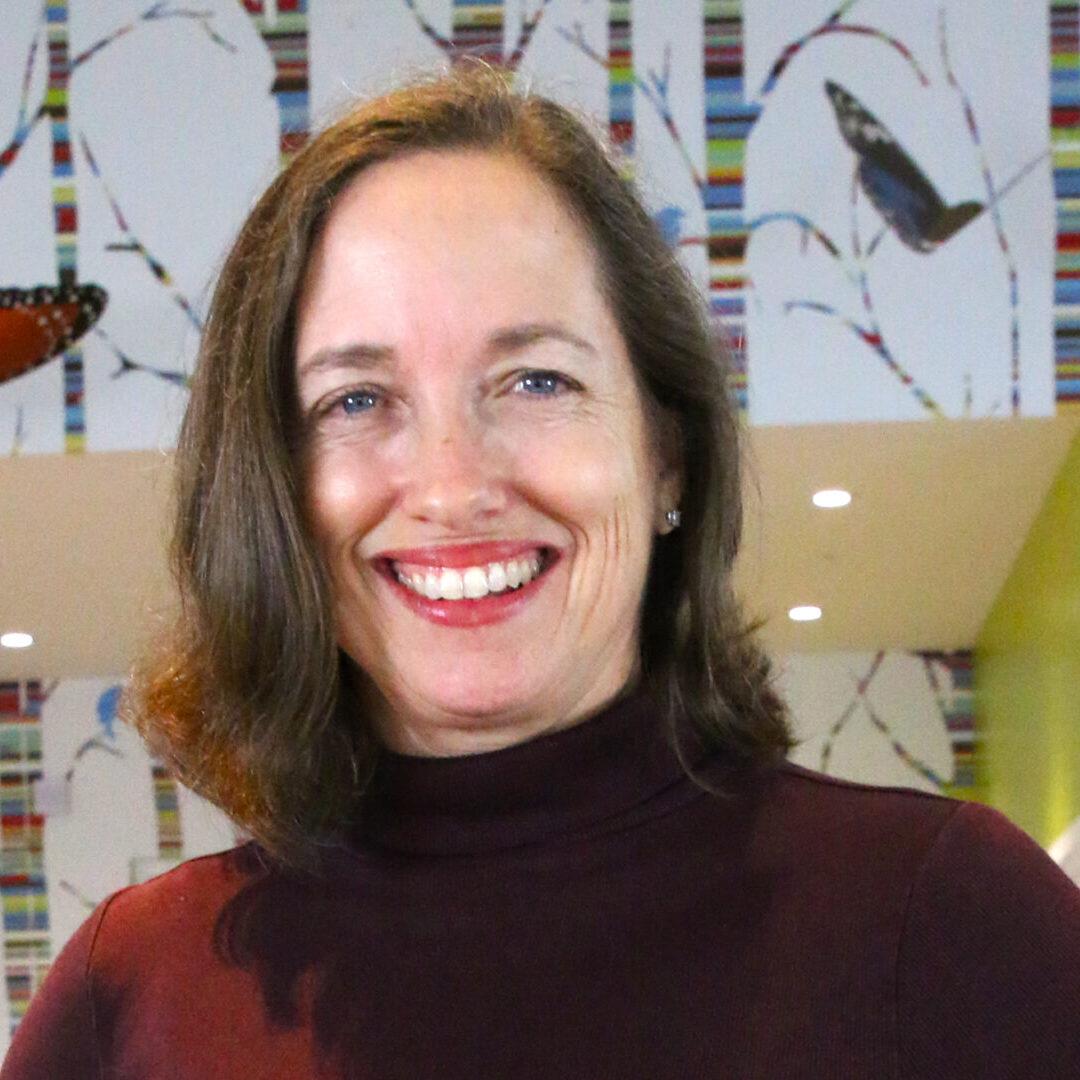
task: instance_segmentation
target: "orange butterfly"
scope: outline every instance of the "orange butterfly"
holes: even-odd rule
[[[44,363],[67,349],[80,338],[97,322],[104,310],[108,299],[106,291],[97,285],[86,284],[78,286],[38,286],[30,289],[10,288],[0,289],[0,383],[16,377]]]

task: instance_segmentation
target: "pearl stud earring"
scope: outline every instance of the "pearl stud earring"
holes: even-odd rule
[[[672,508],[667,511],[665,515],[665,520],[670,529],[673,530],[679,527],[681,523],[681,514],[680,510],[676,508]]]

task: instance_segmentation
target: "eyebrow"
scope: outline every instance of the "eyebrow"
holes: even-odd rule
[[[394,350],[391,346],[360,343],[352,343],[341,346],[328,346],[318,350],[300,365],[299,375],[303,376],[328,370],[347,369],[359,371],[370,370],[394,358]]]
[[[324,371],[344,369],[356,371],[367,371],[393,360],[395,356],[395,349],[388,345],[364,343],[351,343],[346,345],[325,347],[318,350],[300,365],[300,377]],[[508,327],[496,331],[489,338],[487,347],[490,352],[498,354],[513,353],[545,340],[561,341],[590,356],[595,356],[597,351],[592,344],[558,323],[540,322]]]
[[[558,323],[540,322],[510,327],[496,331],[489,339],[489,350],[498,353],[511,353],[541,341],[551,339],[564,342],[589,355],[595,356],[597,351],[592,344]]]

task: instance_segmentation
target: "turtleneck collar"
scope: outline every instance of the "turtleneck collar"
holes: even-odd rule
[[[661,714],[649,697],[639,692],[617,700],[597,714],[577,724],[498,751],[448,758],[414,757],[384,750],[361,804],[357,843],[413,854],[469,854],[523,846],[589,832],[606,824],[616,827],[631,813],[677,787],[689,785]],[[689,751],[692,763],[700,760],[701,751]],[[690,783],[688,797],[699,791]]]

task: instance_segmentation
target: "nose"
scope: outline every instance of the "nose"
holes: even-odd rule
[[[484,436],[477,421],[457,417],[417,433],[407,484],[406,509],[415,519],[438,525],[453,532],[466,533],[481,528],[504,509],[507,501],[499,455]]]

